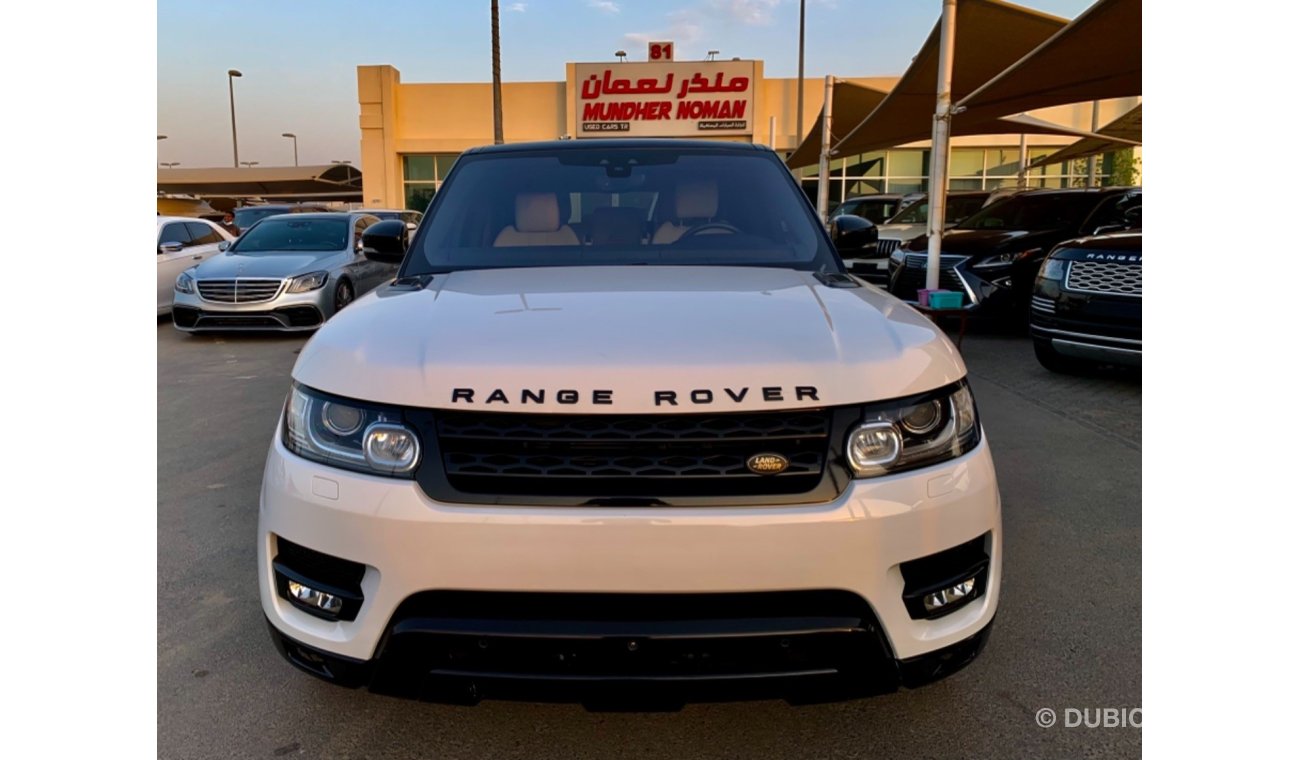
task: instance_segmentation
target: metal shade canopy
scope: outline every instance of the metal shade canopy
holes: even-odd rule
[[[952,85],[952,100],[958,102],[1023,58],[1066,26],[1065,19],[997,0],[961,0],[957,3]],[[940,53],[940,25],[936,25],[907,70],[885,99],[865,118],[850,129],[841,131],[845,136],[832,146],[836,155],[861,153],[931,139],[934,122],[936,87]],[[1026,109],[1009,108],[986,118],[967,118],[963,113],[952,120],[952,135],[1022,133],[1026,129],[1000,123],[996,117]],[[1031,133],[1052,133],[1034,129]],[[833,113],[832,122],[839,117]]]
[[[255,197],[287,200],[298,199],[329,200],[362,200],[361,172],[353,166],[342,164],[313,166],[283,167],[161,169],[157,171],[157,187],[160,192],[197,195],[211,197]]]
[[[866,118],[887,96],[886,92],[846,81],[836,80],[834,84],[832,123],[832,145],[847,129],[835,130],[836,124],[856,125]],[[812,123],[813,127],[786,162],[789,167],[799,167],[817,163],[821,150],[821,123],[825,108]]]
[[[1003,71],[956,101],[959,113],[953,121],[982,120],[1008,114],[1080,102],[1142,95],[1142,21],[1140,0],[1098,0],[1093,6]],[[960,20],[957,27],[959,52],[964,39]]]
[[[1030,163],[1030,168],[1076,159],[1084,158],[1141,144],[1141,104],[1098,130],[1097,134],[1080,140],[1049,155],[1037,159]]]

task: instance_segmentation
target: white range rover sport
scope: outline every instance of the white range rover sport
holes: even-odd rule
[[[401,265],[396,279],[357,300],[327,323],[303,348],[265,468],[258,533],[259,593],[275,645],[293,665],[334,683],[437,701],[466,702],[515,696],[593,700],[612,695],[682,700],[769,697],[817,701],[886,692],[939,679],[972,662],[987,640],[998,602],[1002,552],[1000,504],[994,469],[959,353],[927,319],[899,300],[846,274],[841,258],[875,238],[868,224],[842,216],[826,231],[778,156],[759,146],[715,142],[602,139],[485,147],[461,156],[414,234],[401,221],[377,222],[363,236],[366,257]]]

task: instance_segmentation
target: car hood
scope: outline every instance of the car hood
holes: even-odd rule
[[[945,231],[942,240],[942,253],[974,256],[991,255],[1019,251],[1037,247],[1049,246],[1069,235],[1063,230],[1026,231],[1022,230],[972,230],[953,229]],[[928,237],[923,235],[908,246],[909,251],[915,253],[925,251]]]
[[[272,252],[244,255],[232,252],[224,252],[210,258],[195,268],[192,272],[196,278],[273,277],[285,277],[329,268],[330,259],[339,256],[339,252]]]
[[[879,226],[878,233],[880,239],[892,239],[896,240],[907,241],[920,235],[926,234],[927,224],[887,224]]]
[[[943,386],[964,377],[966,368],[948,340],[924,316],[873,287],[830,288],[809,273],[770,268],[645,266],[528,268],[468,271],[436,276],[425,287],[383,286],[352,304],[328,322],[303,348],[292,375],[299,383],[346,397],[411,406],[502,411],[624,413],[742,411],[847,404],[894,398]],[[544,401],[523,404],[522,390],[544,391]],[[676,407],[659,397],[675,392]]]

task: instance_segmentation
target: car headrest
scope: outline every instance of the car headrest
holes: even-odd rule
[[[516,196],[515,205],[515,229],[520,232],[549,232],[557,230],[560,226],[559,203],[554,193],[524,193]]]
[[[600,207],[593,210],[589,219],[589,240],[594,245],[636,244],[640,242],[645,230],[644,211],[634,207]]]
[[[680,219],[702,219],[716,216],[718,209],[718,194],[716,180],[698,180],[680,183],[677,188],[675,203],[676,217]]]

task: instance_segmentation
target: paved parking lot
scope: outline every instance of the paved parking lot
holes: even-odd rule
[[[919,690],[852,702],[795,707],[779,701],[693,705],[675,713],[592,713],[576,705],[488,702],[469,708],[411,702],[330,686],[293,669],[276,654],[266,633],[257,595],[254,539],[262,464],[294,360],[305,339],[298,337],[187,337],[158,322],[158,748],[160,757],[521,758],[1016,757],[1139,756],[1141,731],[1130,728],[1038,727],[1035,711],[1141,706],[1141,385],[1137,374],[1116,372],[1081,379],[1051,375],[1037,366],[1027,339],[993,335],[968,335],[963,348],[998,471],[1003,500],[1006,551],[1002,600],[992,639],[981,658],[958,675]]]

